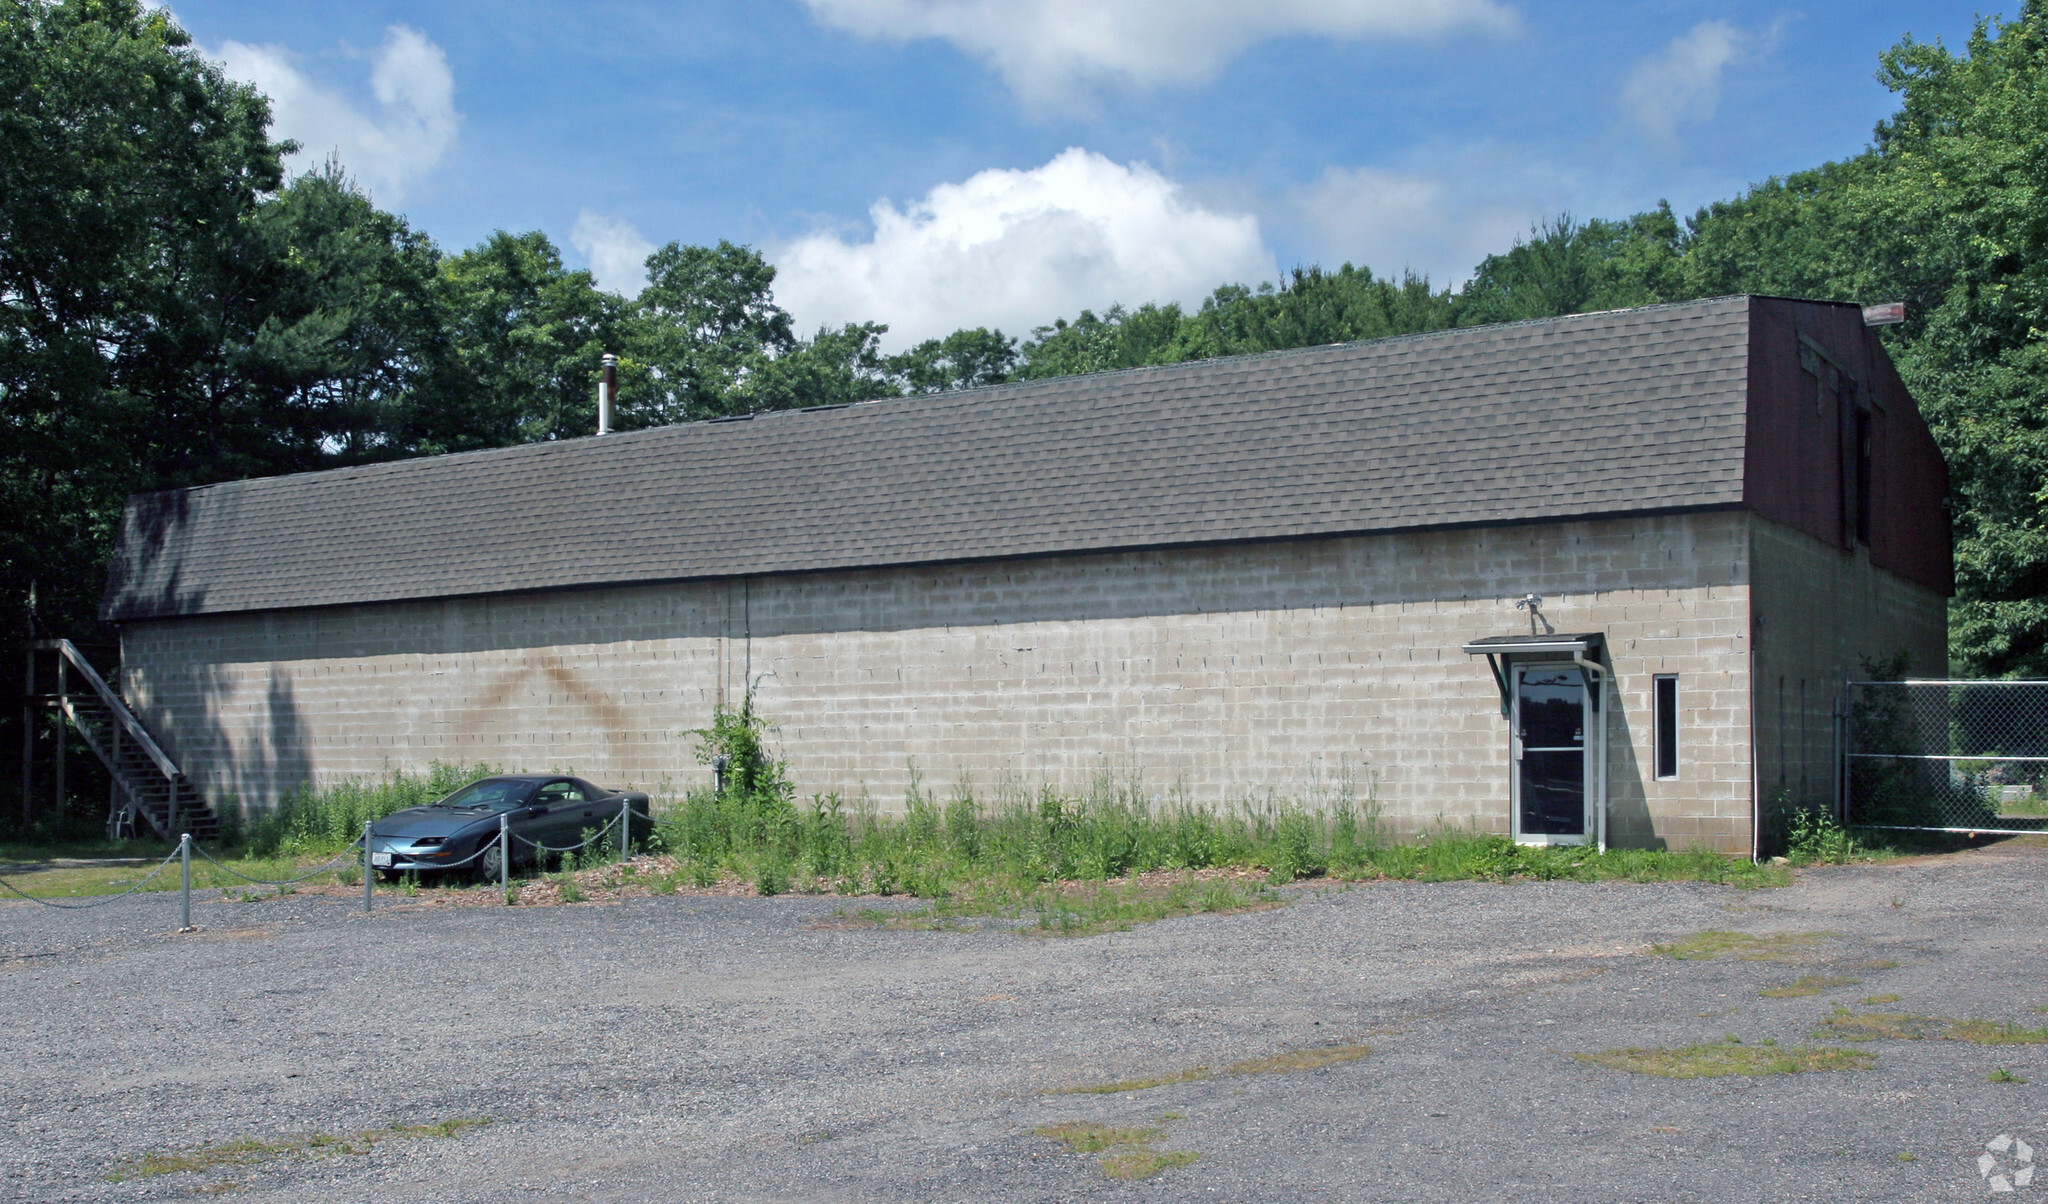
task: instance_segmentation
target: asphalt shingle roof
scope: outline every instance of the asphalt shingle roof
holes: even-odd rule
[[[768,415],[135,496],[129,501],[102,609],[106,619],[125,620],[638,582],[882,566],[1737,505],[1742,501],[1749,302],[1733,297]]]

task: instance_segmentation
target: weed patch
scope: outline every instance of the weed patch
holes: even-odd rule
[[[1111,1094],[1147,1090],[1159,1087],[1208,1080],[1215,1076],[1208,1067],[1193,1067],[1179,1071],[1152,1077],[1062,1088],[1056,1090],[1051,1094]]]
[[[1777,998],[1792,998],[1813,996],[1836,988],[1859,984],[1861,979],[1816,974],[1804,976],[1784,986],[1763,989],[1759,993],[1762,997]]]
[[[1116,882],[1042,882],[1012,879],[961,882],[941,897],[927,897],[927,905],[914,909],[863,909],[846,917],[879,927],[931,931],[957,931],[969,928],[962,920],[1030,920],[1018,930],[1034,936],[1079,937],[1132,929],[1136,925],[1198,914],[1230,914],[1285,906],[1286,897],[1255,879],[1228,875],[1225,871],[1183,872],[1163,871]]]
[[[1977,1019],[1957,1019],[1892,1012],[1857,1012],[1838,1006],[1832,1014],[1822,1020],[1815,1037],[1857,1042],[1885,1039],[1908,1040],[1949,1039],[1990,1046],[2048,1044],[2048,1027],[2028,1029],[2014,1022]]]
[[[1220,1073],[1221,1078],[1310,1070],[1364,1059],[1374,1052],[1368,1044],[1345,1045],[1307,1048],[1236,1062],[1225,1067]],[[1147,1090],[1158,1087],[1211,1080],[1220,1076],[1206,1065],[1150,1077],[1057,1089],[1051,1094],[1109,1094]]]
[[[2023,1045],[2048,1044],[2048,1028],[2027,1029],[2015,1023],[1980,1020],[1953,1021],[1946,1036],[1980,1045]]]
[[[1289,1052],[1238,1062],[1226,1068],[1225,1073],[1231,1075],[1245,1075],[1289,1072],[1314,1069],[1364,1059],[1374,1052],[1368,1044],[1349,1045],[1313,1048]]]
[[[1774,961],[1791,961],[1805,954],[1821,941],[1838,935],[1827,932],[1769,934],[1763,936],[1726,930],[1707,930],[1672,942],[1652,945],[1652,953],[1684,960],[1701,960],[1730,955],[1740,960]]]
[[[1865,1069],[1875,1065],[1875,1056],[1859,1052],[1819,1047],[1781,1047],[1774,1045],[1746,1044],[1733,1040],[1671,1048],[1634,1048],[1575,1054],[1575,1059],[1587,1065],[1661,1077],[1683,1079],[1740,1076],[1747,1077],[1814,1072]]]
[[[1148,1179],[1166,1170],[1191,1164],[1201,1157],[1196,1151],[1155,1149],[1153,1143],[1165,1137],[1164,1123],[1179,1116],[1167,1113],[1157,1126],[1112,1127],[1092,1122],[1075,1121],[1043,1126],[1031,1130],[1032,1134],[1064,1143],[1071,1152],[1079,1154],[1109,1154],[1100,1164],[1105,1177],[1122,1180]]]
[[[490,1118],[449,1120],[421,1125],[395,1125],[344,1136],[322,1133],[268,1140],[251,1138],[231,1142],[200,1145],[177,1151],[155,1152],[119,1164],[106,1178],[113,1182],[169,1175],[202,1173],[223,1167],[250,1165],[293,1156],[365,1155],[378,1144],[394,1140],[433,1138],[458,1138],[468,1131],[491,1123]]]
[[[1999,1068],[1992,1071],[1987,1077],[1987,1082],[2000,1083],[2025,1084],[2028,1080],[2024,1077],[2016,1074],[2004,1068]]]

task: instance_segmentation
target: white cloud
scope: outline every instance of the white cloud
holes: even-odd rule
[[[1667,45],[1664,49],[1639,61],[1627,78],[1621,98],[1624,113],[1650,141],[1668,148],[1676,146],[1679,126],[1712,118],[1719,102],[1723,72],[1748,49],[1751,37],[1722,20],[1703,21]]]
[[[1214,77],[1230,60],[1262,41],[1294,35],[1349,39],[1429,37],[1466,29],[1505,34],[1519,25],[1514,10],[1494,0],[804,0],[819,21],[864,36],[898,39],[940,38],[996,68],[1017,94],[1035,107],[1058,110],[1085,106],[1092,92],[1106,86],[1139,87],[1202,83]]]
[[[890,324],[889,347],[896,349],[964,327],[995,326],[1015,336],[1058,317],[1116,302],[1198,301],[1221,282],[1271,279],[1276,269],[1255,217],[1208,209],[1192,200],[1179,185],[1144,164],[1120,165],[1098,154],[1072,147],[1036,170],[986,170],[959,184],[943,184],[902,210],[883,200],[872,207],[873,237],[860,242],[821,232],[773,248],[777,297],[805,329],[871,318]]]
[[[302,171],[334,156],[383,204],[394,204],[453,149],[461,119],[454,105],[454,81],[443,51],[418,30],[394,24],[373,58],[369,82],[376,112],[365,112],[339,93],[321,86],[298,69],[293,53],[284,47],[227,42],[211,53],[230,77],[254,84],[272,100],[273,136],[298,141],[303,147],[291,164]]]
[[[645,260],[656,248],[634,226],[622,219],[606,217],[583,208],[579,213],[569,235],[571,245],[584,256],[599,286],[629,298],[637,296],[646,284]]]
[[[1330,168],[1319,179],[1290,196],[1292,214],[1328,267],[1345,260],[1372,269],[1378,276],[1398,279],[1405,270],[1428,276],[1434,286],[1460,287],[1485,255],[1505,249],[1547,211],[1506,180],[1493,155],[1450,157],[1450,166],[1458,178],[1443,172],[1409,172],[1372,167]]]

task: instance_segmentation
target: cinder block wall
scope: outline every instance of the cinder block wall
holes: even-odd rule
[[[1748,658],[1750,518],[1738,512],[1393,535],[241,615],[133,624],[124,634],[123,689],[209,797],[262,807],[293,786],[423,767],[434,759],[573,771],[610,785],[690,786],[706,779],[691,750],[716,701],[737,702],[749,675],[802,792],[868,793],[885,812],[900,807],[911,766],[936,790],[967,780],[985,795],[1002,780],[1079,790],[1101,773],[1139,777],[1151,793],[1222,803],[1264,792],[1314,799],[1348,775],[1398,828],[1416,829],[1439,817],[1507,831],[1507,730],[1485,662],[1459,651],[1467,639],[1529,630],[1511,600],[1534,591],[1556,631],[1606,631],[1621,692],[1610,737],[1615,842],[1747,850],[1750,794]],[[1651,781],[1650,676],[1683,675],[1684,768],[1679,781]]]
[[[1867,548],[1845,550],[1783,525],[1756,517],[1752,521],[1753,592],[1756,629],[1759,780],[1764,797],[1793,807],[1831,804],[1834,788],[1834,708],[1843,681],[1867,679],[1866,664],[1906,653],[1910,676],[1947,676],[1946,602],[1938,593],[1872,566]]]

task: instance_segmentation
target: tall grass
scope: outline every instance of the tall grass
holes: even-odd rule
[[[943,900],[979,882],[1042,883],[1060,880],[1101,881],[1154,871],[1224,867],[1257,871],[1276,883],[1316,877],[1450,880],[1698,880],[1758,886],[1781,881],[1784,873],[1709,853],[1519,847],[1506,838],[1441,823],[1413,840],[1395,839],[1381,824],[1378,809],[1341,786],[1328,797],[1308,801],[1266,798],[1215,808],[1183,800],[1151,801],[1136,784],[1103,777],[1080,795],[1007,786],[985,803],[965,786],[937,797],[913,781],[900,817],[881,817],[868,799],[849,807],[835,795],[796,802],[787,793],[699,790],[669,801],[658,817],[658,846],[705,873],[730,874],[786,887],[791,882],[853,894],[898,894]]]
[[[1195,871],[1224,867],[1260,874],[1275,883],[1318,877],[1447,880],[1693,880],[1765,886],[1787,880],[1784,871],[1714,854],[1520,847],[1503,837],[1440,823],[1413,840],[1391,838],[1372,799],[1359,800],[1348,776],[1306,800],[1254,795],[1227,806],[1200,805],[1183,796],[1153,797],[1136,781],[1103,774],[1077,795],[1007,780],[985,801],[966,783],[938,795],[913,774],[900,815],[886,816],[865,796],[850,805],[837,795],[796,798],[785,765],[768,754],[750,694],[739,708],[717,707],[712,727],[699,731],[698,760],[718,768],[719,785],[657,800],[653,849],[677,857],[687,879],[702,886],[736,874],[767,895],[791,889],[952,899],[962,895],[1033,900],[1046,882],[1101,882],[1160,870]],[[248,853],[258,856],[332,854],[355,840],[365,821],[436,799],[496,769],[436,762],[426,773],[298,791],[246,826]]]
[[[305,786],[281,798],[275,809],[244,819],[239,833],[223,833],[233,843],[242,843],[250,856],[328,855],[347,847],[361,835],[364,824],[409,807],[432,803],[471,782],[502,771],[489,765],[449,764],[435,761],[423,775],[399,771],[380,781],[347,781],[317,791]]]

